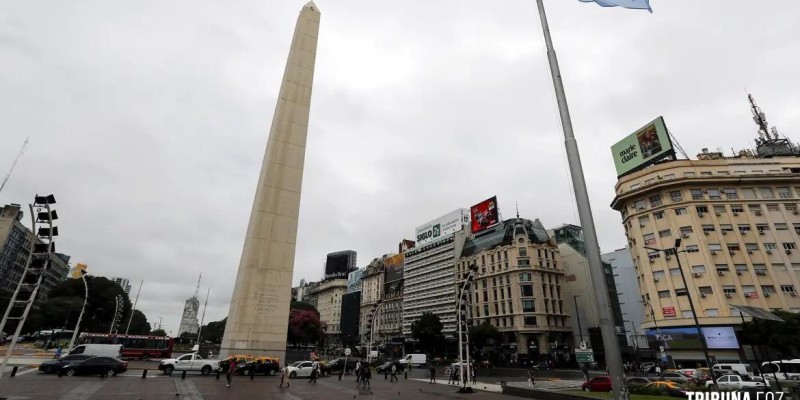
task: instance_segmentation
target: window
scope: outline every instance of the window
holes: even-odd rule
[[[756,224],[756,229],[760,232],[758,233],[763,233],[770,230],[769,225],[767,224]]]
[[[654,280],[662,280],[665,276],[665,272],[663,271],[655,271],[654,270],[653,275]]]
[[[652,246],[656,245],[655,236],[655,235],[651,233],[649,234],[645,234],[643,237],[645,246]]]
[[[665,219],[664,218],[664,213],[663,211],[660,211],[653,213],[654,218],[657,220]]]
[[[772,188],[766,187],[759,187],[759,192],[761,196],[761,198],[766,199],[770,199],[775,198],[774,192],[773,192]]]
[[[720,215],[726,213],[727,210],[726,210],[725,206],[714,206],[714,208],[715,214]]]
[[[764,296],[768,296],[774,293],[775,293],[775,289],[773,285],[762,285],[761,288],[764,295]]]
[[[730,172],[728,171],[717,171],[717,174],[720,175],[730,175]]]
[[[707,193],[709,197],[709,199],[714,200],[720,200],[721,198],[720,191],[717,189],[707,189]]]
[[[796,223],[794,223],[793,226],[795,232],[799,234],[800,234],[800,224]]]
[[[797,211],[797,205],[795,204],[784,204],[784,207],[788,213],[789,212],[796,213]]]
[[[649,221],[649,217],[647,216],[642,216],[638,218],[640,228],[641,227],[645,227],[648,225]]]
[[[689,253],[695,253],[699,252],[699,246],[697,245],[687,245],[686,248],[686,252]]]
[[[690,309],[686,311],[682,311],[681,314],[682,318],[693,318],[693,314]]]
[[[732,225],[728,224],[720,224],[720,231],[724,234],[728,232],[732,232],[733,230],[733,229]]]
[[[521,282],[528,282],[532,281],[532,275],[533,274],[525,272],[527,273],[520,273],[519,277]]]
[[[796,248],[796,246],[794,242],[784,242],[783,245],[784,250],[795,250]]]
[[[691,189],[690,191],[692,199],[695,200],[704,200],[705,198],[701,189]]]
[[[715,267],[716,271],[721,272],[729,271],[727,270],[729,269],[727,264],[716,264]]]
[[[742,204],[741,206],[740,204],[738,205],[731,205],[731,212],[734,213],[742,213],[744,212],[744,208]]]
[[[705,273],[706,271],[706,269],[704,265],[696,265],[692,266],[692,272],[695,273]]]
[[[688,213],[687,209],[682,207],[680,208],[676,208],[675,210],[675,214],[678,215],[687,215]]]
[[[524,325],[529,326],[536,326],[537,324],[537,322],[536,317],[524,317]]]
[[[774,212],[780,212],[780,209],[778,204],[768,204],[766,205],[767,211]]]
[[[762,210],[760,205],[754,205],[750,204],[752,205],[748,205],[748,208],[751,213],[755,215],[760,215],[762,214]]]
[[[674,269],[669,269],[670,275],[673,276],[680,276],[680,269],[678,268],[672,268]]]
[[[681,227],[680,228],[680,232],[683,236],[683,234],[688,234],[693,232],[693,228],[690,226],[683,226]]]
[[[708,213],[708,207],[706,206],[695,206],[696,210],[698,213],[699,214],[704,213]]]
[[[781,231],[782,230],[788,230],[788,227],[786,223],[775,223],[775,230]]]
[[[759,249],[759,247],[757,243],[746,243],[745,245],[745,249],[749,252],[758,251]]]
[[[671,231],[669,229],[658,231],[659,237],[663,238],[666,237],[670,237],[671,235]]]
[[[703,286],[698,288],[700,293],[702,294],[709,295],[713,294],[713,290],[712,287],[708,286]]]
[[[521,291],[521,296],[524,297],[532,297],[533,295],[533,286],[530,284],[522,284],[520,285]]]
[[[750,225],[746,224],[740,224],[737,226],[740,232],[740,233],[744,234],[751,231],[751,229]]]
[[[671,191],[670,194],[670,198],[672,202],[678,202],[682,201],[682,195],[681,191]]]
[[[687,177],[693,177],[697,174],[694,172],[684,172],[684,176]]]
[[[719,310],[716,308],[711,308],[709,309],[705,309],[704,311],[706,316],[709,317],[714,317],[719,316]]]
[[[781,285],[780,287],[782,292],[790,294],[794,294],[796,293],[794,285]]]
[[[731,285],[724,285],[723,288],[723,293],[726,294],[734,294],[736,293],[736,289],[735,286]]]
[[[663,205],[662,204],[661,196],[660,194],[657,194],[650,196],[649,199],[651,206],[651,207],[655,207]]]
[[[524,299],[523,301],[522,299],[522,304],[523,312],[534,312],[536,311],[535,306],[535,301],[532,299]]]
[[[764,249],[767,250],[777,250],[777,246],[776,243],[764,243]]]
[[[792,194],[789,188],[787,187],[778,187],[777,190],[779,197],[785,199],[792,198]]]
[[[736,264],[735,263],[734,268],[737,273],[743,273],[747,271],[748,269],[747,265],[745,264]]]
[[[741,189],[742,197],[745,199],[756,199],[756,197],[755,192],[753,188],[743,188]]]
[[[765,264],[753,264],[754,272],[755,270],[756,274],[762,275],[766,274],[767,269]]]
[[[724,195],[725,194],[728,199],[738,199],[739,197],[737,192],[736,189],[732,188],[727,188],[723,189],[723,191]]]
[[[710,251],[715,252],[721,251],[722,249],[720,244],[709,244],[708,247]]]
[[[668,290],[664,290],[662,291],[658,291],[659,298],[670,298],[671,296],[670,291]]]
[[[713,232],[715,231],[715,227],[714,225],[706,224],[707,225],[702,225],[703,232],[706,233]]]
[[[643,199],[639,200],[637,200],[634,204],[636,210],[645,210],[646,208],[646,201]]]
[[[675,295],[678,296],[687,296],[688,294],[688,293],[687,289],[683,288],[681,288],[675,290]]]
[[[787,271],[787,268],[785,264],[781,263],[773,263],[772,266],[775,271]]]

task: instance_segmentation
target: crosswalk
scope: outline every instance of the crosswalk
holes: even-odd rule
[[[555,391],[566,390],[573,390],[580,389],[584,381],[582,380],[570,380],[561,379],[557,380],[536,380],[535,382],[534,389],[541,390]],[[513,382],[506,382],[506,385],[511,386],[528,388],[530,387],[527,381],[515,381]]]

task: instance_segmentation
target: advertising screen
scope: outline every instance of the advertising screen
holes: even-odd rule
[[[663,343],[666,349],[702,349],[702,343],[695,327],[685,327],[681,328],[660,328],[661,338],[660,340],[655,329],[647,329],[646,334],[650,348],[658,348]],[[703,327],[701,330],[706,339],[706,343],[710,349],[739,349],[739,344],[733,327]]]
[[[613,156],[617,173],[619,177],[652,164],[668,154],[674,154],[674,150],[662,116],[658,117],[635,132],[615,144],[610,148]]]
[[[465,209],[458,209],[416,228],[416,246],[427,243],[456,232],[462,230],[464,226],[469,224],[469,210]]]
[[[387,283],[392,282],[403,279],[404,254],[401,253],[394,256],[388,258],[384,261],[385,271],[385,282]]]
[[[341,252],[333,253],[327,255],[325,266],[325,272],[324,279],[344,279],[348,278],[348,274],[354,269],[356,253],[353,251],[345,251]]]
[[[499,216],[496,195],[471,207],[470,212],[471,222],[471,230],[473,234],[489,228],[499,223]]]

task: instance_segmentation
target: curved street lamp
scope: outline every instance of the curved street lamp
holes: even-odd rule
[[[80,325],[88,300],[88,285],[86,279],[87,272],[81,269],[80,274],[81,279],[83,282],[85,290],[85,294],[84,303],[80,313],[72,336],[67,348],[68,352],[73,346],[77,337]]]

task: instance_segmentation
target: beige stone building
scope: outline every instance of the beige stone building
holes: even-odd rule
[[[571,342],[571,323],[563,295],[565,279],[558,246],[547,234],[540,222],[516,218],[505,221],[496,226],[467,239],[456,263],[456,280],[459,287],[463,282],[465,273],[473,262],[478,268],[478,276],[472,286],[470,310],[473,324],[488,322],[502,333],[503,339],[499,346],[500,355],[509,358],[525,355],[535,359],[544,354],[552,354],[563,350],[563,345]]]
[[[320,314],[320,320],[326,327],[327,342],[329,347],[335,347],[339,341],[341,317],[342,296],[346,293],[347,287],[347,279],[333,279],[320,282],[313,290],[313,294],[316,298],[316,307]]]
[[[800,193],[800,157],[760,158],[749,151],[740,152],[735,158],[704,150],[697,159],[663,162],[619,179],[612,207],[620,212],[634,260],[642,301],[649,305],[641,328],[654,329],[654,318],[660,328],[694,326],[687,293],[694,302],[700,324],[706,326],[735,326],[741,323],[739,314],[731,311],[730,305],[747,305],[772,310],[800,311],[800,254],[797,249],[800,238],[800,216],[797,209]],[[672,248],[676,238],[682,238],[681,247],[686,252],[678,254],[689,286],[682,284],[676,257],[649,251],[645,247]],[[738,359],[738,355],[732,350],[711,350],[718,359]],[[669,355],[675,358],[698,359],[697,351],[675,351]],[[759,147],[756,154],[769,155],[782,140],[774,139],[768,148]],[[797,148],[785,142],[785,153],[797,153]]]
[[[369,330],[367,324],[367,319],[369,314],[378,302],[384,295],[384,260],[381,258],[376,258],[366,267],[362,279],[360,319],[360,326],[359,332],[362,337],[361,344],[366,345],[371,339],[365,335]],[[374,337],[377,342],[379,337],[376,331]],[[374,326],[377,327],[377,321]]]

